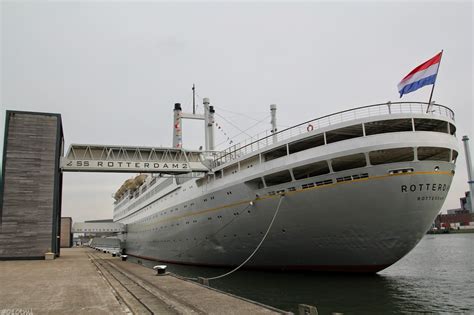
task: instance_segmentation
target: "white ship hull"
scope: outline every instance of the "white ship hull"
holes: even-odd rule
[[[418,172],[405,175],[382,176],[292,192],[286,194],[274,224],[262,247],[249,263],[248,267],[260,268],[365,271],[378,271],[398,261],[418,243],[430,226],[445,200],[452,178],[452,165],[445,165],[445,170],[436,174],[425,169],[432,169],[433,162]],[[216,266],[234,266],[245,260],[258,244],[266,231],[276,209],[280,196],[268,198],[233,206],[240,201],[226,203],[197,216],[183,214],[179,225],[153,225],[146,231],[134,231],[133,225],[129,225],[126,244],[128,254],[161,261],[186,264]],[[233,191],[242,191],[247,200],[255,199],[255,193],[240,185],[227,188]],[[225,198],[225,190],[214,194],[216,199]],[[401,192],[404,185],[408,187],[407,192]],[[197,218],[198,222],[193,223],[192,218]]]
[[[377,272],[396,262],[410,251],[422,238],[441,209],[450,187],[455,167],[453,155],[457,147],[456,138],[449,133],[421,132],[386,133],[337,142],[290,154],[262,163],[260,158],[254,166],[242,159],[235,171],[229,166],[223,177],[205,181],[192,179],[180,184],[175,179],[152,198],[146,199],[125,211],[122,204],[116,211],[115,220],[127,224],[125,247],[128,255],[173,263],[213,266],[237,266],[253,252],[267,230],[281,197],[281,206],[269,234],[254,257],[245,266],[249,268],[296,270],[320,270],[366,272]],[[293,171],[291,181],[275,185],[254,186],[251,179],[287,169],[295,170],[304,165],[341,156],[366,153],[368,165],[335,172],[334,164],[329,174],[297,179]],[[448,160],[419,160],[422,151],[413,161],[371,165],[368,152],[381,149],[414,147],[415,153],[418,147],[438,147],[448,149],[452,153]],[[300,140],[310,136],[302,135]]]

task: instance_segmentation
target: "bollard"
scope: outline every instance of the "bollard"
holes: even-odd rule
[[[199,283],[206,286],[209,286],[209,280],[207,278],[199,277],[197,278]]]
[[[165,265],[157,265],[153,267],[154,271],[155,269],[157,273],[155,274],[158,276],[164,275],[166,274],[166,270],[167,266]]]
[[[121,255],[121,257],[122,261],[126,261],[128,256],[126,255]]]
[[[112,252],[112,257],[116,257],[117,253],[116,252]]]
[[[318,315],[318,311],[316,307],[311,305],[303,304],[299,304],[298,307],[298,314],[301,315]]]

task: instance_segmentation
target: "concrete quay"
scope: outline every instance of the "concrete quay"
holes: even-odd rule
[[[42,260],[28,261],[0,261],[0,313],[11,314],[81,314],[281,314],[285,312],[215,290],[190,281],[179,279],[171,275],[156,276],[153,270],[139,265],[123,261],[108,254],[99,253],[89,248],[61,249],[61,257],[51,261]]]

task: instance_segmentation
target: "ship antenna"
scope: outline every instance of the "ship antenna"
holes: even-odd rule
[[[195,85],[194,83],[192,88],[193,94],[193,114],[195,114]]]

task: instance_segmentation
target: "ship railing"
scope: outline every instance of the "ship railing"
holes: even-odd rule
[[[359,119],[384,115],[408,114],[411,113],[446,117],[454,121],[454,112],[446,106],[432,103],[428,110],[428,103],[420,102],[388,102],[386,103],[376,104],[343,111],[304,122],[277,132],[273,134],[270,130],[267,130],[232,146],[222,151],[213,154],[214,158],[214,167],[216,167],[273,144],[293,137],[299,135],[327,127],[332,125]]]

